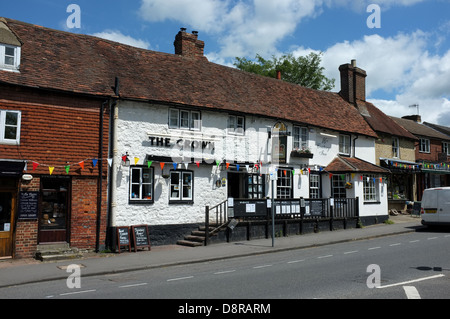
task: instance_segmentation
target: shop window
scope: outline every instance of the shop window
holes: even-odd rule
[[[321,197],[320,182],[320,175],[316,174],[310,174],[310,198],[319,198]]]
[[[189,171],[171,171],[170,174],[170,203],[193,203],[193,172]]]
[[[364,175],[363,178],[363,184],[364,182],[363,188],[364,198],[364,202],[377,202],[378,200],[378,193],[377,188],[376,177],[373,175]]]
[[[277,174],[277,198],[282,199],[292,198],[292,169],[290,168],[279,168]]]
[[[154,176],[153,168],[137,167],[131,167],[130,178],[130,202],[153,202],[154,198],[153,194]]]
[[[69,207],[69,184],[66,180],[50,179],[46,179],[42,181],[42,197],[40,221],[40,229],[43,230],[53,231],[60,230],[65,230],[67,226],[68,213]]]
[[[21,111],[14,111],[0,110],[0,144],[11,144],[18,145],[20,141],[20,135],[21,115]]]
[[[265,197],[265,188],[264,190],[265,182],[265,175],[255,174],[248,174],[247,177],[247,186],[248,198],[253,198],[260,199]]]

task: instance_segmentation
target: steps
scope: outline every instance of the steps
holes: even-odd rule
[[[54,244],[40,244],[37,246],[37,250],[35,255],[35,259],[45,262],[63,260],[81,258],[83,255],[79,249],[75,248],[71,248],[68,243],[56,243]]]
[[[201,226],[196,230],[192,231],[190,235],[185,236],[183,240],[178,240],[177,243],[179,245],[193,247],[203,246],[205,242],[206,235],[205,230],[205,226]],[[212,226],[211,226],[209,228],[210,232],[216,228]],[[217,235],[215,234],[210,234],[210,237],[215,236]]]

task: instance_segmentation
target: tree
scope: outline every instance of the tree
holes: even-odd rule
[[[329,91],[333,89],[335,85],[335,79],[330,79],[323,75],[324,68],[320,66],[322,53],[316,53],[312,52],[306,56],[302,56],[295,58],[292,54],[284,55],[279,58],[273,56],[271,60],[267,60],[257,54],[254,61],[243,58],[236,57],[234,64],[238,69],[249,72],[261,75],[275,78],[278,70],[281,72],[283,80],[303,86],[318,90],[324,90]]]

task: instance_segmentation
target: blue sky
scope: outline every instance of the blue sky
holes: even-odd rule
[[[284,54],[305,55],[312,51],[323,53],[323,64],[327,76],[336,78],[336,93],[340,88],[338,66],[356,59],[358,66],[367,71],[367,98],[388,115],[399,116],[417,113],[417,109],[408,106],[419,104],[419,112],[424,121],[450,126],[450,0],[334,0],[134,0],[130,1],[114,0],[69,0],[17,0],[1,3],[0,16],[11,18],[56,29],[99,36],[152,50],[174,53],[173,40],[180,27],[199,31],[199,38],[206,42],[205,53],[210,61],[231,66],[235,56],[253,58],[258,54],[267,57]],[[81,28],[68,28],[66,21],[70,15],[67,11],[68,4],[77,4],[81,10]],[[367,19],[380,22],[380,28],[369,28]],[[376,5],[380,10],[378,16],[373,15],[377,12],[368,9],[369,5]]]

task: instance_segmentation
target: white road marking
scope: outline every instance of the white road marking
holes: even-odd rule
[[[229,270],[227,271],[222,271],[214,273],[216,275],[230,273],[237,271],[235,270]]]
[[[302,259],[300,260],[295,260],[287,262],[289,264],[298,263],[303,261],[306,259]]]
[[[425,277],[417,279],[399,283],[382,286],[376,287],[380,289],[387,288],[396,286],[400,286],[406,285],[412,283],[438,278],[446,276],[443,274],[439,274],[433,276]]]
[[[411,240],[413,241],[409,241],[409,243],[413,243],[420,242],[420,240]]]
[[[85,293],[94,292],[97,290],[93,289],[92,290],[78,291],[66,293],[61,293],[60,296],[65,296],[70,295],[81,294]]]
[[[127,285],[119,286],[119,288],[127,288],[141,286],[147,285],[149,283],[139,283],[137,284],[131,284]]]
[[[181,280],[190,279],[194,277],[192,276],[188,276],[186,277],[182,277],[169,279],[166,281],[170,282],[168,281],[174,281]]]
[[[400,243],[394,243],[396,244],[392,244],[388,245],[392,247],[393,246],[397,246],[402,244]]]
[[[253,267],[253,269],[257,269],[269,267],[274,266],[272,265],[260,265],[262,266],[257,266]]]
[[[439,238],[437,237],[429,237],[431,238],[427,238],[427,240],[431,240]]]
[[[332,257],[334,256],[332,255],[324,255],[326,256],[322,256],[316,257],[319,259],[327,258]]]
[[[421,299],[420,295],[417,289],[413,286],[403,286],[403,288],[405,292],[408,299]]]
[[[354,251],[343,252],[345,253],[343,254],[351,254],[359,252],[356,250]]]
[[[372,250],[379,249],[382,247],[378,246],[376,247],[368,248],[368,250]]]

